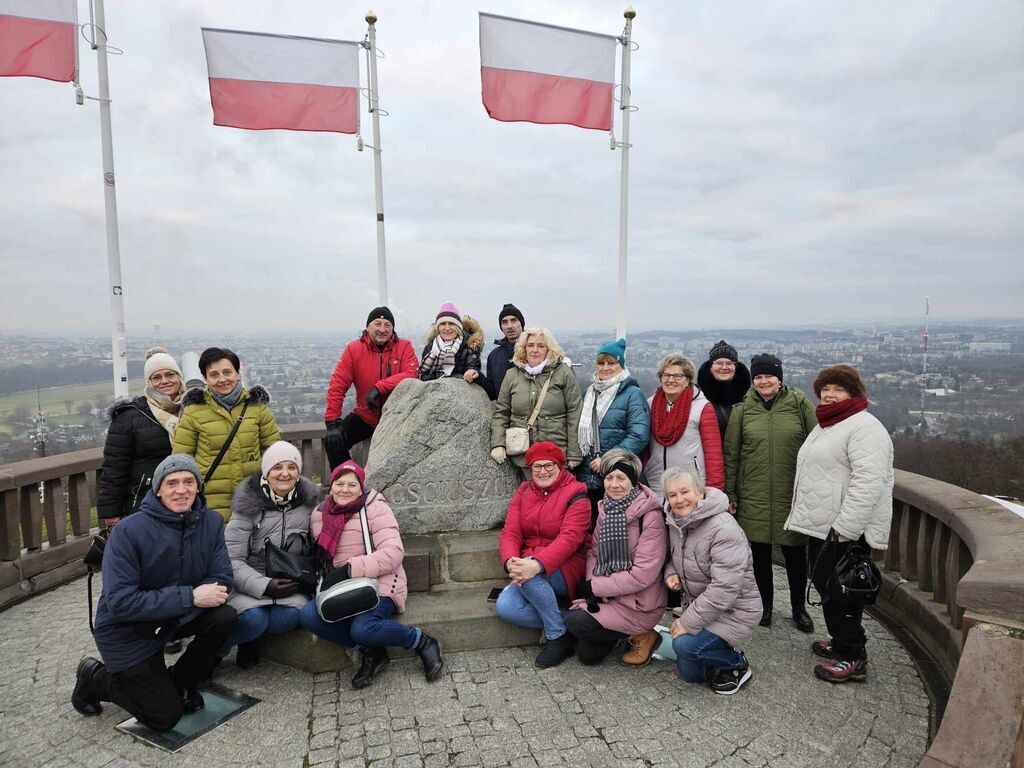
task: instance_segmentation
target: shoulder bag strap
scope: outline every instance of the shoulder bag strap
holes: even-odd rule
[[[366,512],[365,502],[359,513],[361,523],[364,546],[367,555],[371,554],[373,551],[372,539],[369,528],[368,518]]]
[[[537,403],[532,413],[527,422],[527,429],[532,428],[538,416],[540,411],[554,372],[553,370],[549,375],[544,384],[539,395]]]
[[[203,479],[204,487],[221,463],[235,436],[243,420],[250,401],[246,400],[243,406],[242,412],[234,424],[231,431],[228,436],[220,451],[208,470]]]

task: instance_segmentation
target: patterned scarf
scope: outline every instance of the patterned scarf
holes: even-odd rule
[[[695,389],[692,385],[687,387],[673,405],[669,405],[663,389],[659,387],[654,396],[651,406],[652,416],[652,425],[651,432],[657,443],[664,446],[674,445],[683,435],[689,418],[692,402],[695,393]]]
[[[628,570],[632,567],[633,562],[629,547],[628,526],[626,511],[640,493],[640,485],[635,485],[628,494],[618,501],[612,500],[606,495],[604,499],[605,516],[597,533],[598,547],[594,575],[605,576],[617,572]]]
[[[611,405],[618,391],[619,385],[630,376],[628,369],[622,368],[619,373],[607,380],[600,380],[594,375],[593,382],[586,392],[578,430],[578,437],[583,456],[588,456],[601,452],[595,437],[595,432],[599,432],[599,427]]]
[[[859,412],[868,409],[868,400],[866,396],[860,396],[827,405],[819,405],[816,409],[816,417],[819,425],[824,428],[834,425]]]
[[[461,347],[463,339],[461,334],[450,341],[443,341],[438,333],[434,338],[429,352],[424,356],[419,368],[419,376],[421,380],[427,381],[443,377],[449,377],[454,370],[456,354]]]
[[[265,496],[275,504],[278,508],[283,510],[287,508],[296,497],[298,489],[298,481],[293,487],[285,496],[279,496],[271,487],[265,476],[260,476],[260,482],[261,488]]]
[[[173,445],[174,433],[179,422],[179,415],[181,407],[181,402],[184,392],[183,384],[174,398],[164,394],[149,386],[145,387],[145,396],[151,412],[156,419],[168,433],[170,441]]]

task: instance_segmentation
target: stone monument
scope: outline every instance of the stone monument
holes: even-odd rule
[[[384,494],[395,513],[404,534],[489,530],[500,527],[504,523],[509,501],[521,482],[516,470],[509,462],[497,466],[490,458],[490,423],[493,407],[482,388],[458,378],[444,378],[428,382],[411,379],[402,381],[387,399],[380,422],[374,433],[366,466],[368,485]]]

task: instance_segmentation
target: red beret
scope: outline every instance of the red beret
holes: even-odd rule
[[[525,455],[525,459],[527,466],[531,466],[535,462],[540,461],[549,460],[557,464],[560,469],[564,468],[566,463],[566,457],[562,450],[556,445],[549,441],[543,441],[530,446]]]

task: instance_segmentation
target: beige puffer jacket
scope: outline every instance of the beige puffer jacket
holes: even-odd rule
[[[827,428],[815,426],[798,453],[791,514],[784,525],[787,529],[825,540],[831,527],[846,539],[859,539],[862,534],[873,549],[887,549],[892,515],[892,496],[894,481],[892,441],[884,426],[868,411],[861,411]]]

